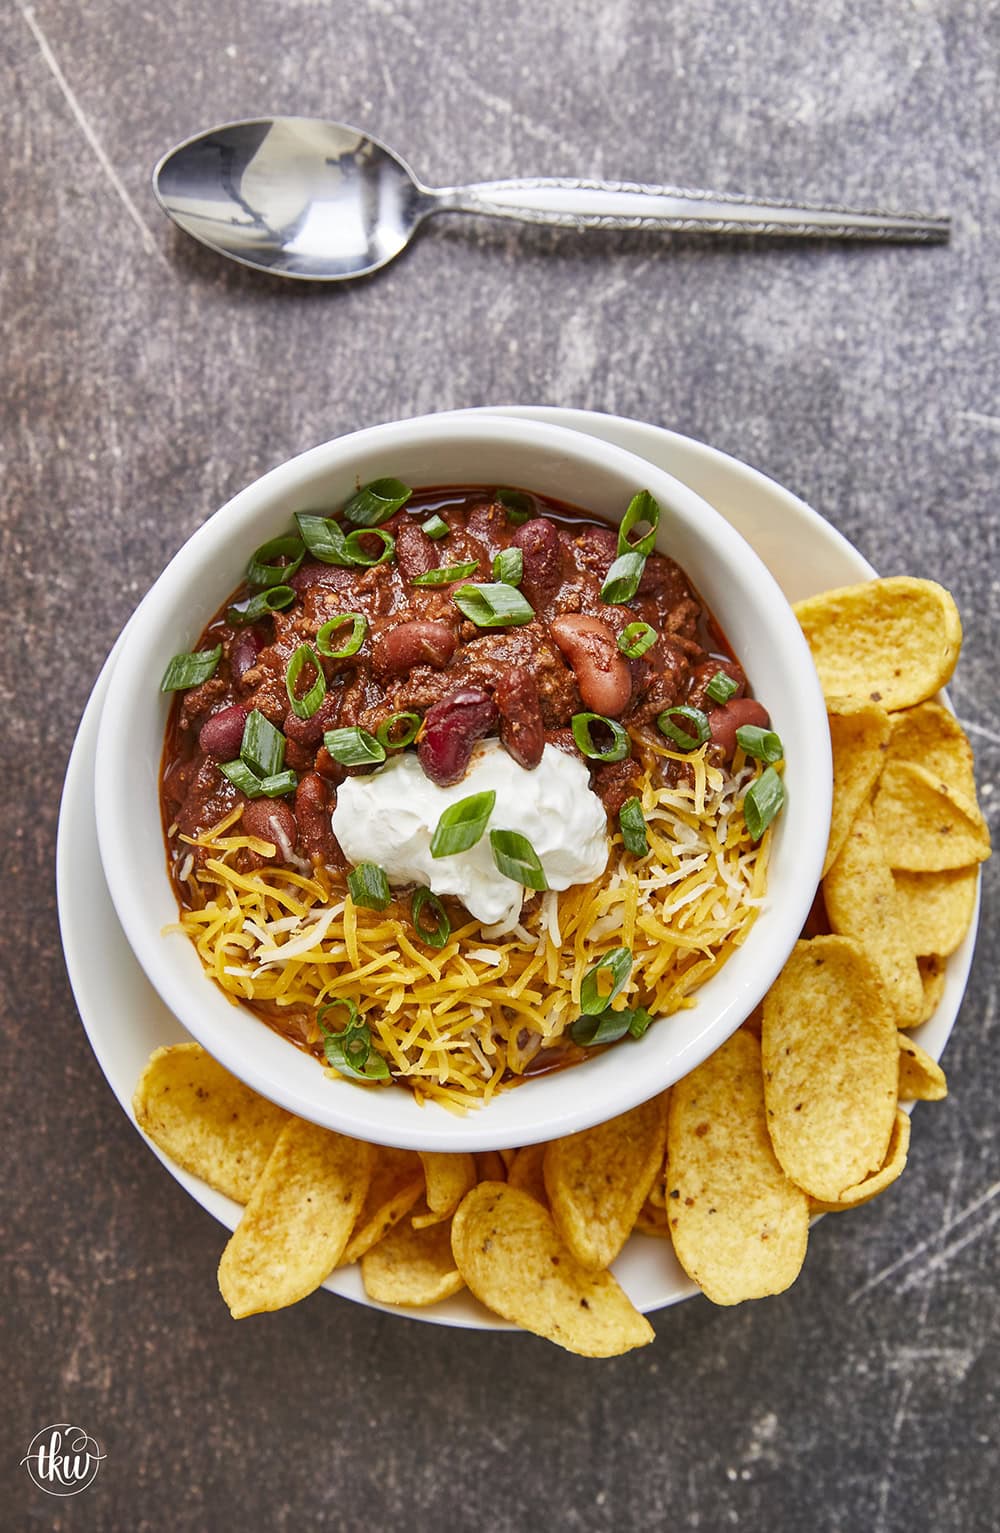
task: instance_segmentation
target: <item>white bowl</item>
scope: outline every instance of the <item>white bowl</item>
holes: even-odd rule
[[[705,501],[670,476],[624,450],[555,426],[515,419],[433,416],[370,428],[311,450],[268,473],[219,510],[177,553],[134,616],[111,679],[96,745],[96,814],[102,866],[128,942],[153,985],[186,1029],[235,1075],[293,1113],[358,1138],[401,1147],[457,1151],[507,1147],[565,1135],[625,1111],[679,1079],[712,1052],[738,1027],[778,974],[801,929],[815,893],[828,835],[832,777],[825,706],[807,648],[788,602],[754,551]],[[787,802],[774,835],[767,903],[743,946],[698,993],[694,1008],[658,1021],[641,1041],[621,1045],[568,1070],[530,1080],[461,1118],[431,1104],[420,1107],[407,1090],[363,1087],[329,1079],[316,1061],[295,1048],[244,1007],[234,1004],[208,980],[187,937],[162,931],[178,914],[167,871],[158,800],[158,772],[170,701],[157,688],[170,656],[193,646],[210,617],[239,583],[252,550],[284,529],[295,511],[338,505],[362,483],[387,475],[416,486],[512,483],[573,503],[614,523],[638,488],[647,488],[662,506],[657,546],[680,562],[721,625],[785,743]]]

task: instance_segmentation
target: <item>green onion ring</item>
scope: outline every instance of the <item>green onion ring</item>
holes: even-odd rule
[[[658,635],[655,629],[643,621],[637,621],[628,624],[618,637],[617,645],[621,653],[630,658],[638,658],[645,654],[657,641]]]
[[[376,740],[387,750],[400,750],[413,743],[422,722],[421,716],[414,712],[405,711],[393,713],[376,728]],[[401,723],[405,726],[401,737],[394,737],[394,731]]]
[[[378,527],[358,529],[347,536],[344,543],[345,550],[353,565],[365,568],[375,567],[393,559],[395,548],[395,541],[391,534]],[[376,557],[372,557],[362,546],[361,539],[374,537],[383,544],[381,553]]]
[[[368,627],[367,618],[360,613],[344,613],[330,619],[321,626],[316,635],[316,647],[320,654],[333,659],[347,658],[360,650],[366,636]],[[331,647],[330,640],[334,632],[347,623],[352,623],[351,633],[344,644],[337,648]]]
[[[638,553],[647,558],[654,550],[657,530],[661,513],[659,504],[649,492],[644,490],[636,494],[631,501],[620,526],[617,551],[619,556],[629,553]],[[639,524],[647,524],[650,530],[633,543],[627,535]]]
[[[414,891],[411,907],[411,920],[417,936],[428,946],[439,950],[445,946],[451,934],[451,922],[440,899],[427,887],[421,886]],[[423,923],[422,918],[425,909],[429,911],[435,922],[434,929],[428,929]]]
[[[656,724],[661,733],[679,749],[686,752],[695,750],[711,738],[711,731],[707,715],[701,710],[685,705],[675,705],[661,712],[656,719]],[[691,726],[692,732],[690,734],[673,722],[675,716]]]
[[[572,716],[571,727],[575,743],[585,757],[600,762],[616,762],[627,758],[631,753],[631,741],[625,729],[614,720],[593,712],[584,712]],[[605,727],[612,733],[612,744],[603,750],[595,744],[590,732],[593,722]]]
[[[300,567],[305,557],[306,548],[302,538],[295,534],[289,534],[271,540],[260,546],[251,557],[246,572],[246,581],[253,588],[268,588],[287,583],[291,577]],[[272,563],[275,558],[284,558],[288,561],[283,564]]]

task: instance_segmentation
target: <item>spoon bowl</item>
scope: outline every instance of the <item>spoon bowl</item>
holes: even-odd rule
[[[287,277],[325,282],[366,275],[379,269],[403,250],[432,201],[402,159],[378,140],[348,125],[307,118],[284,117],[230,123],[189,139],[164,156],[154,171],[154,189],[161,208],[186,232],[216,252],[245,265]]]
[[[280,276],[315,281],[336,281],[372,274],[401,253],[425,217],[436,212],[462,212],[569,228],[928,242],[948,240],[949,219],[932,215],[856,211],[838,207],[763,201],[740,195],[672,187],[561,178],[498,181],[451,188],[423,186],[400,156],[377,139],[346,124],[301,117],[278,117],[226,123],[183,142],[164,156],[153,173],[154,192],[164,212],[191,236],[228,259]]]

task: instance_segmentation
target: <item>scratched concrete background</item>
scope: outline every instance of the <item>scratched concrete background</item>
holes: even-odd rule
[[[113,0],[14,0],[2,31],[4,423],[3,957],[7,1360],[2,1400],[5,1522],[12,1527],[200,1530],[208,1528],[708,1529],[971,1533],[997,1527],[997,866],[987,867],[980,957],[948,1055],[949,1101],[917,1109],[911,1164],[902,1183],[876,1205],[816,1229],[803,1278],[787,1296],[727,1313],[698,1300],[656,1317],[656,1345],[618,1361],[588,1364],[533,1338],[450,1332],[381,1316],[320,1294],[291,1312],[233,1326],[214,1289],[221,1232],[139,1145],[89,1053],[61,965],[52,876],[57,797],[75,725],[105,654],[134,604],[184,538],[228,495],[295,451],[365,424],[439,408],[516,400],[587,407],[669,424],[754,463],[808,499],[883,569],[939,577],[958,595],[968,638],[952,695],[975,743],[985,806],[997,807],[997,485],[1000,469],[996,0],[833,1],[622,0],[354,1],[179,0],[154,8]],[[367,125],[403,150],[430,182],[523,174],[595,174],[952,211],[951,248],[836,248],[568,236],[457,220],[429,228],[410,254],[372,283],[325,292],[289,286],[224,265],[160,219],[148,188],[151,165],[172,142],[216,121],[272,111],[330,115]],[[83,1423],[108,1453],[95,1487],[71,1502],[35,1492],[18,1462],[34,1432],[53,1420]]]

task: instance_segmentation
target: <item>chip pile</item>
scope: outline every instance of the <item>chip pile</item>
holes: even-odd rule
[[[728,1305],[780,1292],[794,1282],[804,1260],[812,1215],[858,1207],[888,1187],[905,1167],[911,1123],[900,1102],[939,1099],[948,1093],[944,1073],[907,1033],[932,1015],[943,987],[946,959],[960,945],[974,913],[979,864],[990,852],[989,834],[976,800],[971,748],[953,715],[932,698],[953,672],[962,636],[951,595],[934,582],[897,577],[826,593],[796,607],[827,698],[834,771],[832,823],[816,934],[800,940],[762,1005],[726,1043],[669,1091],[604,1124],[550,1143],[478,1155],[404,1151],[366,1145],[292,1117],[243,1086],[193,1042],[155,1051],[133,1099],[137,1123],[167,1156],[246,1207],[219,1263],[219,1287],[235,1318],[281,1308],[316,1290],[334,1269],[359,1260],[366,1293],[379,1304],[429,1306],[467,1287],[489,1310],[580,1355],[605,1358],[646,1344],[655,1335],[608,1269],[634,1231],[670,1240],[683,1268],[713,1303]]]

